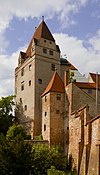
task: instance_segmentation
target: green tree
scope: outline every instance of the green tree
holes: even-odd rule
[[[14,116],[13,117],[13,112],[14,100],[14,96],[9,96],[7,97],[2,97],[0,100],[0,133],[4,133],[2,134],[6,135],[8,128],[13,124],[12,120]]]
[[[23,127],[22,125],[18,125],[12,124],[14,125],[10,126],[8,131],[7,132],[6,138],[10,140],[17,140],[15,139],[22,140],[26,140],[31,138],[31,136],[29,135],[27,135],[26,131]]]
[[[32,156],[31,152],[32,148],[30,144],[27,142],[22,141],[18,140],[9,141],[4,138],[4,136],[1,136],[0,139],[0,174],[5,175],[30,175],[32,164]]]
[[[53,166],[50,167],[52,168],[47,171],[47,175],[66,175],[66,173],[64,171],[56,170],[57,169]]]
[[[57,146],[50,148],[46,145],[35,145],[37,146],[33,146],[32,154],[33,156],[33,160],[32,173],[35,175],[47,175],[47,170],[50,169],[50,168],[53,164],[56,168],[57,169],[61,170],[64,166],[64,160],[62,156],[62,150],[60,146]]]

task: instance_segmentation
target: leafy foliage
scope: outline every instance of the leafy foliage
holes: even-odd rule
[[[66,173],[64,171],[56,170],[57,169],[53,166],[50,167],[52,168],[48,170],[47,175],[66,175]]]
[[[27,139],[25,140],[29,139],[31,138],[27,135],[27,134],[25,130],[22,125],[17,125],[13,124],[15,125],[10,126],[9,130],[7,132],[6,138],[8,139],[15,140],[13,139],[17,140],[15,139],[22,140]]]
[[[12,175],[29,175],[31,170],[32,164],[32,158],[31,149],[31,145],[26,142],[17,140],[16,142],[16,140],[12,141],[7,141],[2,135],[0,138],[1,143],[0,141],[0,174],[5,175],[11,174]]]
[[[13,116],[13,112],[14,100],[13,102],[14,96],[9,96],[7,97],[2,97],[0,100],[0,133],[4,133],[2,134],[6,135],[8,128],[14,123],[12,122]]]
[[[53,147],[49,149],[50,148],[46,145],[37,145],[35,146],[34,146],[32,151],[33,157],[33,162],[32,173],[35,175],[47,175],[47,170],[50,169],[50,168],[53,164],[57,169],[61,170],[64,165],[64,161],[62,155],[62,150],[60,146]]]
[[[18,138],[12,141],[8,139],[2,134],[0,137],[0,174],[5,175],[47,175],[47,174],[50,175],[77,175],[72,171],[70,171],[66,168],[68,168],[65,163],[64,159],[62,155],[62,150],[60,146],[57,146],[49,148],[47,145],[34,145],[33,147],[31,143],[27,141],[21,140]]]

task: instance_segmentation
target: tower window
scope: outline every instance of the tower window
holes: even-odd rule
[[[45,112],[45,116],[47,116],[47,112]]]
[[[26,112],[27,110],[27,106],[26,104],[24,108],[25,110]]]
[[[46,40],[43,41],[46,42]]]
[[[24,68],[22,68],[21,72],[21,76],[23,76],[25,72],[24,73]]]
[[[18,76],[16,74],[15,79],[16,82],[18,77]]]
[[[59,110],[56,110],[56,114],[59,114]]]
[[[51,70],[54,71],[55,71],[55,64],[51,64]]]
[[[17,87],[15,87],[15,92],[17,95]]]
[[[50,43],[51,44],[52,44],[51,40]]]
[[[29,86],[31,86],[31,79],[29,82]]]
[[[61,94],[57,94],[57,100],[61,100]]]
[[[88,89],[88,94],[92,94],[92,89]]]
[[[53,51],[51,50],[50,49],[49,54],[53,56]]]
[[[47,96],[45,96],[45,103],[47,100]]]
[[[44,131],[46,131],[46,125],[44,123]]]
[[[21,91],[25,90],[24,89],[24,85],[21,85]]]
[[[45,48],[43,48],[43,53],[47,54],[47,49]]]
[[[29,71],[33,70],[32,69],[32,65],[30,63],[29,67]]]
[[[20,98],[20,103],[22,103],[22,98]]]
[[[42,84],[42,79],[38,79],[38,84]]]

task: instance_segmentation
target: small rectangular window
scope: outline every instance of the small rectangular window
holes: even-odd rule
[[[57,100],[61,100],[61,94],[57,94]]]
[[[46,131],[46,125],[44,123],[44,131]]]
[[[45,116],[47,116],[47,112],[45,112]]]
[[[25,90],[24,89],[24,85],[21,85],[21,91]]]
[[[32,65],[30,63],[29,67],[29,71],[33,70],[32,69]]]
[[[26,104],[24,108],[25,110],[26,112],[27,110],[27,106]]]
[[[25,75],[24,74],[24,68],[22,68],[21,72],[21,76]]]
[[[31,86],[31,79],[29,82],[29,86]]]
[[[88,89],[88,94],[92,94],[92,89]]]
[[[53,51],[51,50],[50,49],[49,54],[53,56]]]
[[[38,79],[38,84],[42,84],[42,79]]]
[[[17,87],[15,87],[15,94],[17,94]]]
[[[51,70],[54,71],[55,71],[55,64],[51,64]]]
[[[59,110],[56,110],[56,114],[59,114]]]
[[[20,98],[20,102],[22,103],[22,98]]]
[[[45,103],[47,100],[47,96],[45,96]]]
[[[47,49],[45,48],[43,48],[43,53],[47,54]]]
[[[15,81],[17,81],[18,75],[15,76]]]

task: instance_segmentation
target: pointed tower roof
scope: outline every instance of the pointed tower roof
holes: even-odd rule
[[[43,19],[39,26],[36,30],[34,34],[34,38],[36,39],[40,39],[41,37],[49,40],[55,42],[55,41],[49,29],[44,21]]]
[[[44,92],[41,96],[42,97],[48,93],[49,92],[59,92],[64,93],[65,91],[64,84],[57,72],[55,72],[53,76],[46,89]]]
[[[26,56],[31,56],[31,49],[33,40],[40,40],[38,39],[42,38],[55,42],[55,41],[49,29],[43,19],[42,21],[36,30],[34,34],[28,47],[26,52]]]

